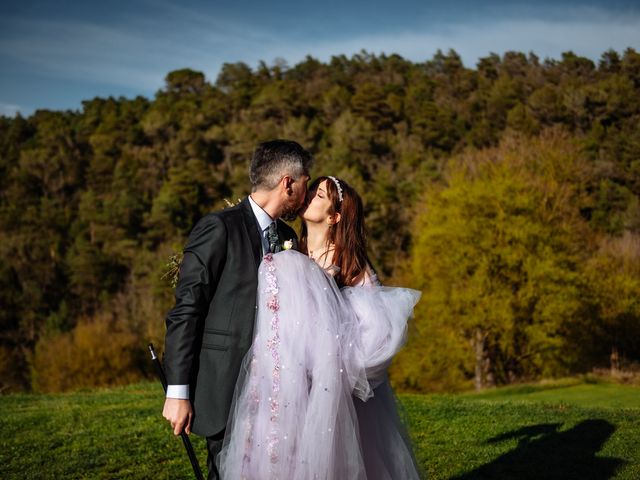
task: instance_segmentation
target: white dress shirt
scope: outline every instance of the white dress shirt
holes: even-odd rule
[[[267,212],[265,212],[249,195],[248,199],[255,217],[258,222],[260,229],[263,251],[263,256],[269,251],[268,228],[274,221]]]

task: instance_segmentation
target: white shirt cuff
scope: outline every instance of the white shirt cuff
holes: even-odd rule
[[[189,399],[189,385],[168,385],[166,395],[167,398],[182,399]]]

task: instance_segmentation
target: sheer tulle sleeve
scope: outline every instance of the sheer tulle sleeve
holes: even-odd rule
[[[387,376],[387,369],[393,357],[405,342],[408,321],[412,315],[414,307],[422,294],[418,291],[404,288],[382,287],[372,270],[368,269],[364,277],[362,286],[344,288],[342,292],[359,324],[360,353],[372,391],[371,398],[360,396],[356,390],[354,402],[358,417],[361,446],[367,474],[367,478],[385,480],[401,479],[406,480],[420,480],[420,476],[418,464],[413,454],[410,440],[406,426],[398,412],[400,404],[395,397]]]
[[[359,286],[380,286],[380,283],[376,274],[373,269],[368,265],[363,276],[363,280]]]
[[[352,312],[356,315],[359,326],[359,350],[367,378],[372,388],[376,387],[385,380],[387,370],[394,356],[406,342],[407,323],[413,314],[413,309],[421,295],[420,291],[405,288],[381,286],[374,275],[365,276],[365,285],[356,287],[346,287],[341,290]],[[367,400],[356,391],[355,395],[364,400]]]

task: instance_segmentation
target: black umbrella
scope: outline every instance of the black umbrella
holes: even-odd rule
[[[183,430],[180,434],[181,437],[186,450],[197,480],[204,480],[204,478],[194,451],[193,447],[187,434]],[[153,344],[149,343],[148,348],[153,362],[165,392],[167,391],[167,382],[162,365],[155,352]]]

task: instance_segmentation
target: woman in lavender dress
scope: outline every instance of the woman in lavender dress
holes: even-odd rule
[[[371,268],[366,252],[363,208],[360,197],[345,181],[333,177],[320,177],[310,186],[308,203],[301,214],[303,223],[299,252],[290,250],[265,257],[260,267],[256,319],[253,344],[245,359],[236,390],[224,445],[219,457],[220,472],[223,479],[368,479],[403,480],[419,478],[418,469],[406,434],[397,412],[396,402],[386,374],[387,367],[404,342],[407,322],[421,294],[414,290],[381,286]]]

